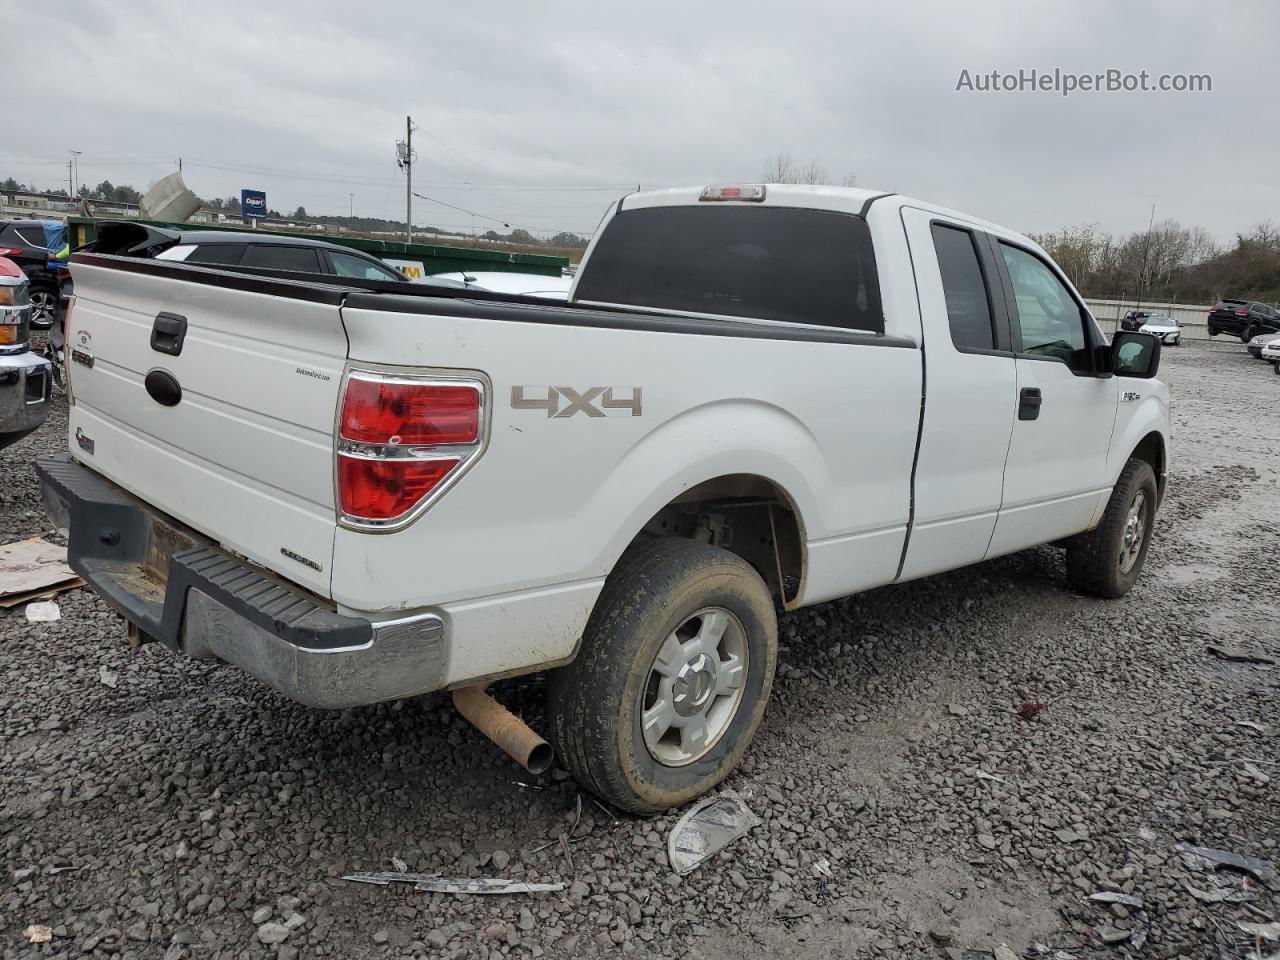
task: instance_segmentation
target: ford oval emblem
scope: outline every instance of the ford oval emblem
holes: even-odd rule
[[[147,373],[144,383],[147,393],[158,403],[165,406],[175,406],[180,402],[182,395],[182,389],[175,377],[167,371],[159,369],[154,369]]]

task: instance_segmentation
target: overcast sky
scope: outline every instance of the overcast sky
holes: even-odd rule
[[[780,150],[865,186],[922,197],[1031,232],[1090,222],[1117,232],[1145,229],[1149,213],[1205,226],[1222,240],[1264,218],[1280,219],[1280,5],[1271,0],[1220,2],[927,3],[775,2],[524,3],[232,2],[32,3],[4,0],[9,121],[0,149],[0,177],[65,185],[67,149],[80,149],[79,181],[94,185],[106,178],[144,188],[183,162],[187,186],[204,197],[237,195],[242,187],[265,189],[272,208],[334,214],[360,214],[403,218],[405,182],[393,158],[408,113],[416,120],[414,190],[477,214],[477,229],[515,225],[590,233],[608,201],[629,189],[759,179],[767,157]],[[955,90],[961,75],[1034,69],[1090,73],[1108,70],[1212,74],[1212,93],[984,93]],[[414,223],[472,228],[472,216],[415,198]]]

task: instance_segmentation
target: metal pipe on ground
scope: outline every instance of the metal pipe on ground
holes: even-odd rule
[[[541,774],[550,769],[554,755],[552,747],[527,725],[486,693],[483,684],[454,690],[452,696],[455,707],[461,715],[525,769],[534,774]]]

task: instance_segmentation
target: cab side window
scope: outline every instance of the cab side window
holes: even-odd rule
[[[1000,248],[1014,292],[1018,327],[1021,337],[1021,353],[1028,356],[1059,360],[1077,372],[1086,373],[1092,370],[1082,309],[1067,288],[1044,262],[1029,252],[1002,242]]]
[[[991,307],[973,236],[969,231],[935,223],[931,228],[944,292],[952,341],[958,349],[992,350],[995,346]]]

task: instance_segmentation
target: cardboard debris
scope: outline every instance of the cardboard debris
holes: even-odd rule
[[[52,939],[52,929],[46,925],[31,924],[23,932],[29,944],[49,943]]]
[[[32,601],[47,599],[63,591],[84,585],[84,581],[66,564],[66,548],[47,542],[39,537],[0,546],[0,608],[9,608]]]

